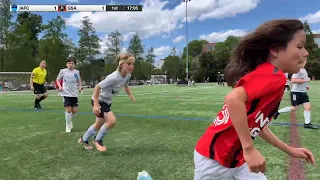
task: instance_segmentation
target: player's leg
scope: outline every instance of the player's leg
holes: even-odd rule
[[[72,127],[72,98],[70,97],[63,97],[64,106],[65,110],[66,130],[67,133],[71,132],[72,128],[71,125]]]
[[[35,83],[33,84],[34,88],[35,99],[34,104],[34,109],[36,110],[41,108],[40,103],[40,99],[42,95],[41,93],[41,89],[40,89],[38,84]]]
[[[100,152],[104,152],[108,149],[103,145],[103,139],[108,132],[109,131],[115,126],[116,122],[116,118],[113,113],[114,112],[109,111],[104,113],[105,124],[101,127],[94,141],[94,145],[96,146],[97,150],[102,151]]]
[[[96,117],[95,123],[90,126],[82,137],[79,138],[78,143],[83,145],[84,149],[89,150],[93,149],[93,148],[89,143],[90,138],[95,135],[97,130],[98,130],[102,127],[105,122],[104,118],[100,117]]]
[[[245,164],[237,168],[236,169],[235,175],[233,176],[233,180],[267,180],[266,176],[262,173],[256,173],[250,172],[250,171],[247,164]]]
[[[232,176],[234,172],[234,169],[231,169],[224,167],[214,160],[201,155],[195,149],[194,154],[194,163],[195,167],[194,176],[194,180],[228,180],[232,179]]]
[[[294,92],[290,92],[291,106],[289,106],[282,108],[275,114],[274,119],[276,119],[280,113],[286,113],[288,112],[295,113],[295,112],[298,108],[299,102],[298,100],[299,96],[298,94]]]
[[[109,110],[105,108],[108,107],[105,103],[100,103],[101,111],[100,115],[96,117],[95,123],[89,127],[83,136],[79,138],[78,143],[83,145],[84,149],[89,150],[91,150],[93,148],[89,143],[90,138],[96,134],[96,131],[100,129],[105,122],[104,117],[104,111]],[[91,100],[91,103],[93,107],[93,100]],[[110,110],[110,107],[109,108]]]
[[[48,96],[48,94],[45,86],[43,84],[42,86],[41,84],[40,89],[42,96],[40,98],[40,102],[47,98]]]
[[[76,116],[78,111],[78,98],[76,97],[71,97],[71,116],[69,126],[69,127],[72,131],[73,127],[72,118]]]
[[[318,128],[314,126],[311,122],[311,106],[307,92],[306,94],[305,92],[302,96],[302,101],[304,108],[304,120],[305,118],[304,128],[316,129]]]

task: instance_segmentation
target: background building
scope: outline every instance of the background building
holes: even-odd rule
[[[203,52],[208,52],[214,50],[216,43],[207,43],[203,45],[203,46],[202,52],[205,53]]]

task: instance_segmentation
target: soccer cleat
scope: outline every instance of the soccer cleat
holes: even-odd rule
[[[83,140],[81,136],[78,141],[79,144],[83,145],[83,148],[86,150],[91,150],[94,148],[90,145],[89,145],[88,141],[83,141]]]
[[[35,104],[34,106],[34,110],[38,110],[42,108],[40,105],[41,104]]]
[[[310,123],[308,124],[304,124],[304,128],[315,129],[319,129],[317,127]]]
[[[107,150],[107,149],[103,144],[102,140],[94,140],[93,143],[98,151],[102,152],[106,152]]]
[[[273,119],[277,119],[280,114],[279,112],[276,112],[273,117]]]
[[[67,125],[66,128],[66,133],[70,133],[71,131],[71,127],[70,129]]]

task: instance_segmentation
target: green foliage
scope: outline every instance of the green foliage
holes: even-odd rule
[[[16,29],[23,28],[24,28],[29,31],[29,34],[27,39],[30,46],[31,46],[32,52],[32,57],[35,58],[37,57],[39,44],[38,37],[39,34],[42,30],[42,16],[36,14],[32,14],[29,12],[23,12],[18,14],[16,22]]]
[[[207,43],[209,43],[205,40],[194,40],[188,43],[188,54],[193,57],[195,57],[201,54],[202,53],[203,45]],[[186,46],[183,51],[182,58],[185,59],[186,57]]]
[[[42,18],[39,16],[33,15],[29,13],[22,13],[17,15],[17,19],[11,31],[7,33],[6,54],[4,66],[4,71],[27,71],[26,69],[32,70],[36,64],[35,58],[37,57],[39,44],[38,39],[38,34],[40,33],[41,25],[38,20]]]
[[[117,30],[113,32],[112,32],[108,35],[107,50],[105,51],[106,59],[105,57],[106,61],[107,64],[112,63],[114,63],[115,60],[117,55],[120,54],[123,44],[123,38],[122,34],[118,31]]]
[[[149,67],[150,71],[148,72],[150,72],[149,76],[150,74],[149,78],[151,79],[151,77],[152,71],[154,66],[152,65],[154,64],[156,55],[154,53],[154,49],[152,46],[148,51],[147,55],[146,56],[146,61]]]
[[[51,20],[45,25],[43,25],[44,34],[40,42],[39,60],[46,60],[48,68],[47,68],[49,80],[55,80],[58,73],[60,69],[66,66],[66,60],[69,54],[74,54],[74,45],[65,32],[66,27],[64,19],[60,16],[58,16]]]
[[[166,75],[174,80],[178,79],[177,78],[177,77],[181,79],[184,78],[185,78],[185,66],[184,66],[182,61],[180,57],[178,56],[172,56],[170,55],[164,59],[164,63],[162,67],[162,69],[165,73],[166,71]]]
[[[306,67],[308,70],[310,75],[314,75],[319,78],[320,74],[320,47],[319,49],[318,44],[315,43],[314,39],[314,35],[308,23],[306,22],[304,22],[304,29],[306,33],[306,42],[305,47],[309,53],[308,62],[306,66]]]
[[[100,44],[99,45],[100,40],[98,36],[97,37],[96,32],[88,16],[85,16],[83,20],[82,19],[82,24],[79,31],[78,32],[78,36],[79,34],[80,38],[78,42],[79,50],[78,48],[79,54],[78,53],[79,58],[79,65],[83,64],[82,63],[90,61],[95,59],[95,56],[99,54]]]
[[[142,56],[144,52],[144,46],[142,45],[142,41],[138,34],[134,34],[132,38],[130,40],[129,44],[128,51],[133,54],[133,56],[137,59],[141,57],[142,57]]]

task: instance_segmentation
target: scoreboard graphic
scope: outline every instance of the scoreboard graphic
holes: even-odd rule
[[[13,12],[102,12],[117,11],[136,12],[141,12],[142,10],[142,5],[10,5],[10,11]]]

